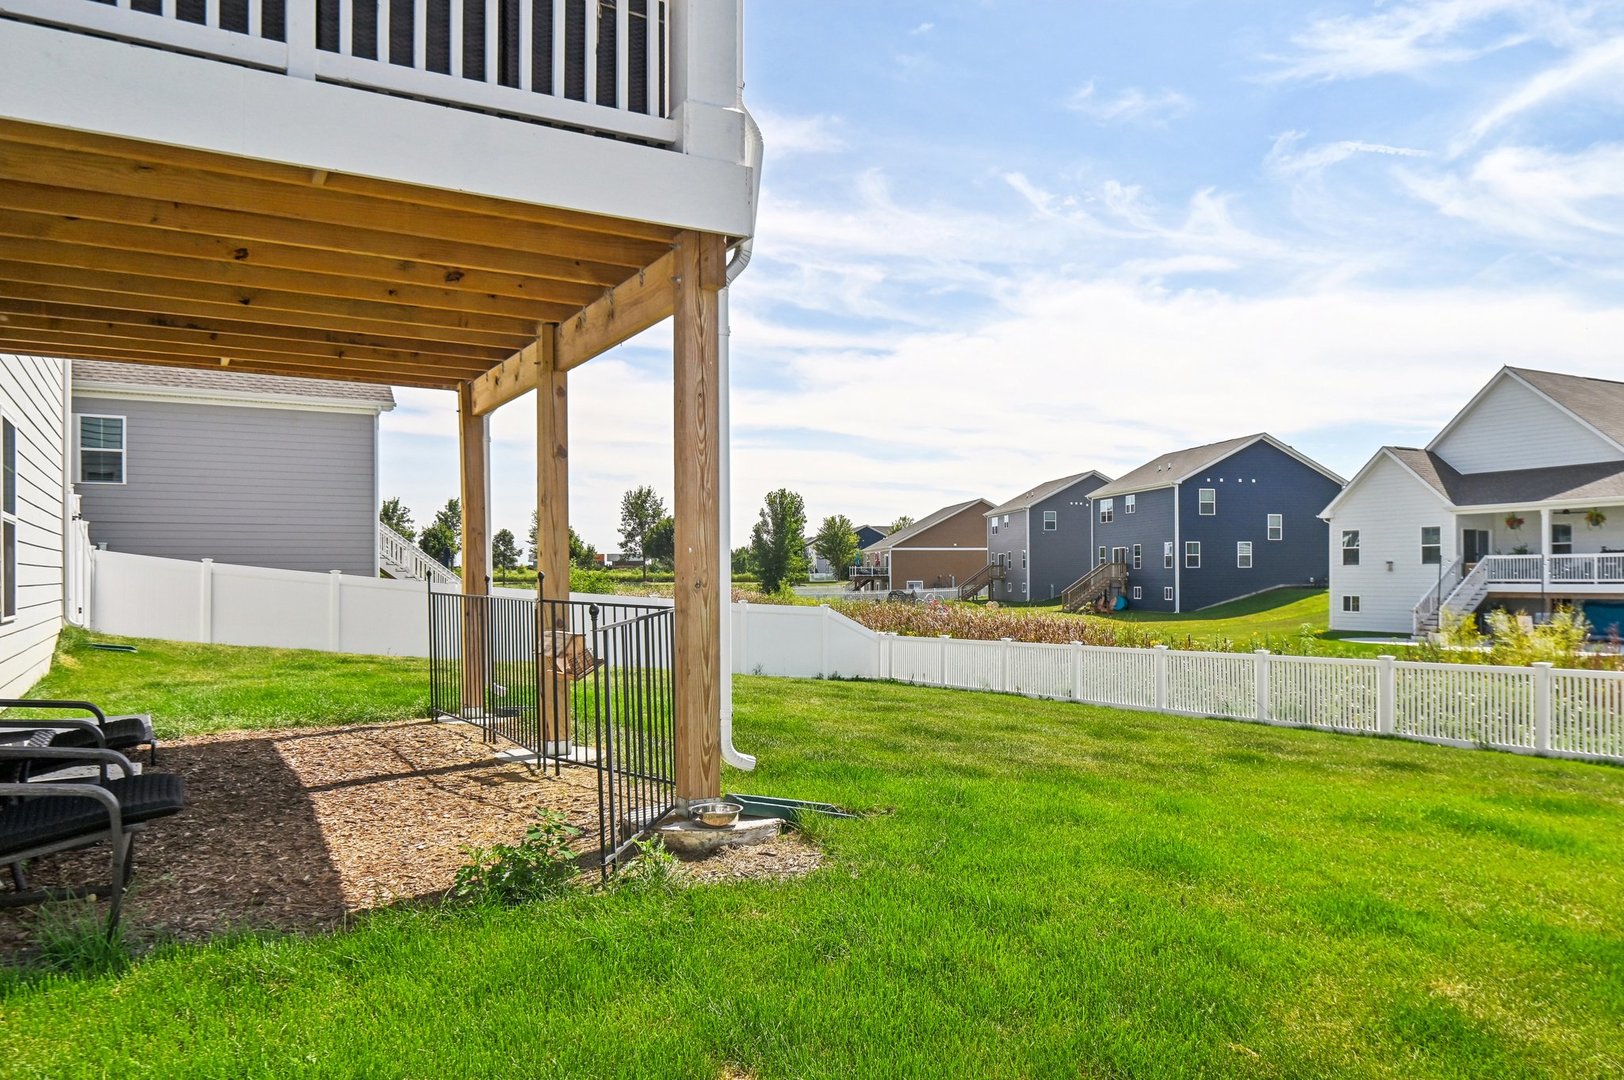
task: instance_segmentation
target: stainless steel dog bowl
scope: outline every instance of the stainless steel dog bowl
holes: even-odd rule
[[[736,822],[742,811],[742,806],[736,803],[721,801],[711,801],[694,804],[690,809],[691,819],[705,826],[717,828],[729,826]]]

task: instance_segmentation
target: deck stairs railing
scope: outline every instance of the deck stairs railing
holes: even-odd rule
[[[1412,627],[1415,636],[1419,637],[1437,631],[1439,624],[1439,612],[1442,602],[1461,580],[1464,564],[1464,557],[1459,557],[1442,569],[1438,580],[1413,608]]]
[[[1445,613],[1456,618],[1475,612],[1488,595],[1492,581],[1491,569],[1492,563],[1488,557],[1477,562],[1443,598],[1432,618],[1432,626],[1425,632],[1431,632],[1440,628]]]
[[[963,582],[958,589],[958,597],[962,600],[970,600],[986,589],[989,593],[993,582],[1005,580],[1005,568],[1001,562],[992,561]]]
[[[460,577],[424,551],[409,539],[386,524],[380,522],[378,532],[378,552],[380,569],[388,576],[395,579],[427,581],[450,587],[461,587]]]
[[[1109,562],[1099,564],[1082,577],[1068,586],[1061,592],[1062,610],[1069,612],[1075,612],[1095,603],[1115,590],[1119,591],[1125,587],[1128,580],[1128,564],[1121,562]]]

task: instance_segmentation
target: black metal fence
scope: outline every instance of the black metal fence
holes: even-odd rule
[[[480,726],[488,742],[504,741],[529,751],[536,769],[557,773],[566,766],[591,767],[597,772],[599,853],[605,875],[617,867],[638,840],[647,835],[675,806],[673,612],[669,606],[472,595],[429,590],[431,716],[458,719]]]

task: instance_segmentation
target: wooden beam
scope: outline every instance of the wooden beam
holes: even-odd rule
[[[495,351],[496,355],[506,355],[534,338],[534,333],[496,332],[462,326],[408,325],[393,321],[333,312],[284,311],[258,305],[229,291],[201,298],[136,292],[129,285],[145,282],[121,280],[114,276],[54,274],[39,268],[12,268],[0,263],[0,296],[10,301],[39,303],[55,307],[101,308],[112,305],[169,322],[250,320],[255,325],[326,334],[357,335],[389,347],[409,349],[425,341],[453,347]]]
[[[216,236],[28,212],[0,211],[0,237],[71,245],[71,251],[85,261],[101,261],[101,250],[177,257],[219,264],[229,270],[255,267],[383,284],[392,298],[402,284],[432,294],[463,294],[576,306],[592,301],[602,289],[589,284],[522,278],[511,275],[340,252],[324,251],[247,239],[232,235]]]
[[[487,595],[490,587],[489,474],[489,419],[473,411],[471,385],[463,382],[458,388],[460,472],[460,498],[462,517],[463,593]]]
[[[146,162],[159,162],[298,186],[318,185],[326,189],[380,199],[515,219],[668,244],[675,231],[671,227],[443,189],[325,171],[318,182],[308,168],[198,150],[0,119],[0,140],[35,146],[88,152]]]
[[[675,313],[674,336],[675,578],[674,643],[676,792],[680,805],[720,796],[721,620],[725,615],[715,580],[720,568],[722,542],[719,522],[720,474],[718,293],[722,285],[722,237],[691,232],[682,234],[674,254]]]
[[[668,244],[526,221],[366,197],[322,187],[300,186],[82,152],[0,143],[0,179],[252,212],[293,219],[485,245],[612,264],[631,269],[646,265]]]
[[[13,181],[0,185],[0,208],[33,213],[68,215],[78,218],[211,237],[230,237],[242,242],[274,243],[316,251],[352,254],[429,267],[447,273],[480,271],[529,279],[571,282],[603,288],[619,283],[626,275],[622,267],[575,258],[527,253],[501,248],[266,215],[239,210],[227,210],[150,198],[81,191]]]
[[[668,252],[639,272],[559,324],[557,368],[568,371],[671,316],[675,309],[675,252]]]
[[[92,266],[103,272],[132,274],[180,283],[190,282],[268,290],[368,304],[404,305],[422,311],[450,312],[475,317],[492,316],[532,323],[554,321],[573,312],[572,305],[463,292],[451,288],[425,287],[391,281],[365,279],[260,266],[222,254],[219,258],[178,257],[167,254],[0,236],[0,261],[72,268]]]
[[[550,368],[556,341],[556,327],[549,325],[543,327],[539,338],[475,379],[471,388],[473,412],[478,415],[486,415],[502,405],[538,387],[544,346]]]
[[[535,361],[537,453],[537,568],[546,575],[544,592],[553,599],[567,599],[569,592],[569,447],[567,373],[555,367],[556,328],[548,328],[539,340]]]
[[[252,360],[232,361],[228,366],[210,358],[161,353],[126,347],[96,347],[72,343],[42,343],[12,338],[0,331],[0,352],[51,356],[72,359],[104,360],[199,370],[221,370],[317,379],[325,379],[444,390],[454,388],[458,384],[445,378],[430,378],[358,362],[339,368],[314,368],[293,370]]]

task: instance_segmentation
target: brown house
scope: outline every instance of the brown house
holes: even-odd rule
[[[871,584],[885,590],[911,591],[953,588],[983,568],[988,561],[985,515],[993,506],[987,499],[977,499],[942,508],[909,526],[879,540],[861,550],[861,565],[852,567],[853,588],[863,588]]]

